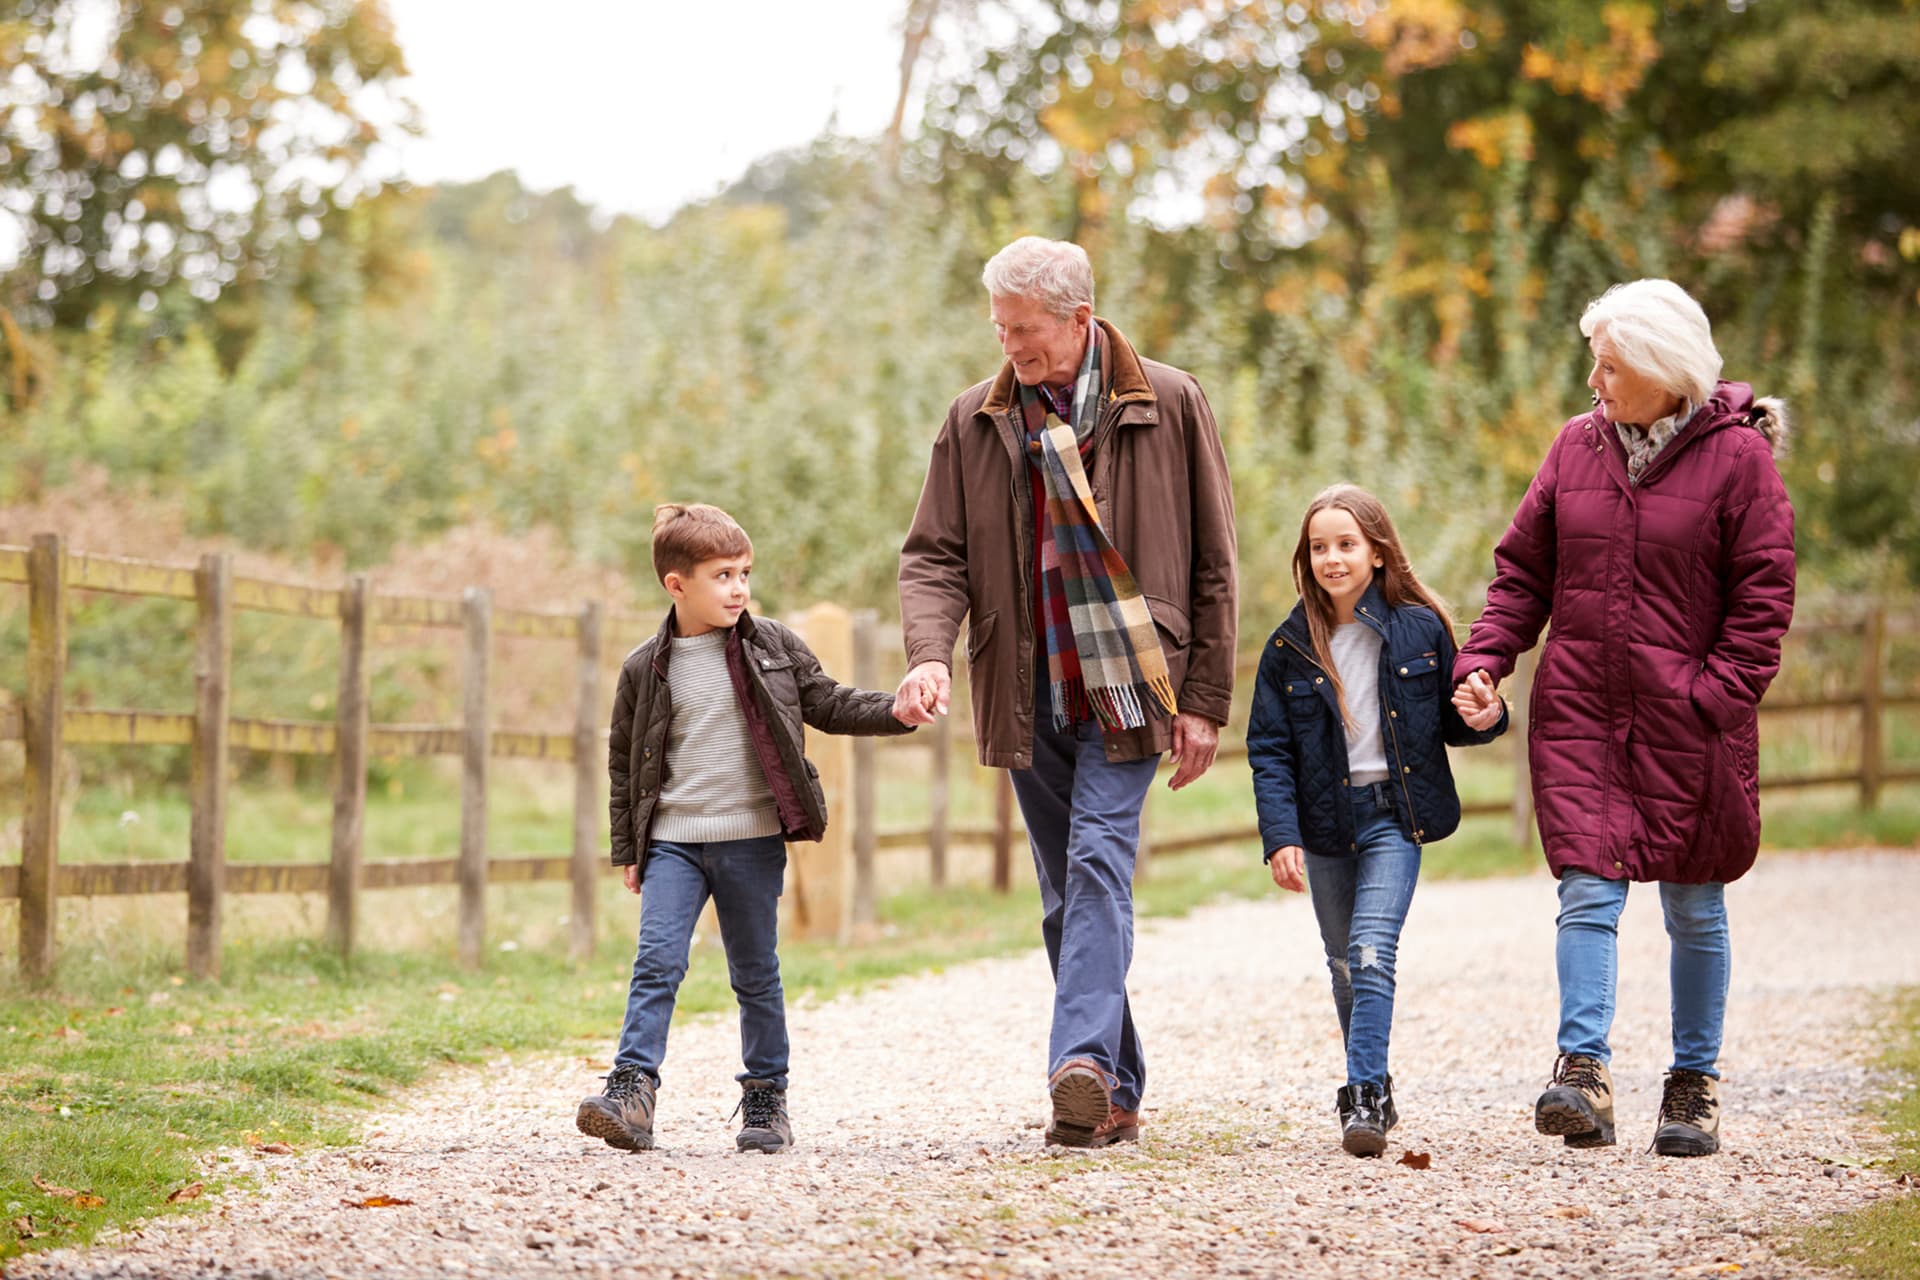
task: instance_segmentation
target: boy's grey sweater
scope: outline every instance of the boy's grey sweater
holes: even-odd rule
[[[774,796],[755,753],[750,731],[729,676],[724,654],[728,631],[717,630],[693,638],[674,636],[667,680],[672,704],[665,773],[653,819],[652,838],[680,842],[729,841],[779,835],[782,829]]]

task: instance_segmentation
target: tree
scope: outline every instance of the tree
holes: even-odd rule
[[[0,85],[0,220],[20,251],[5,281],[5,305],[61,327],[75,327],[106,302],[155,304],[161,291],[179,287],[208,302],[236,283],[264,278],[282,258],[320,236],[324,219],[379,185],[366,168],[371,149],[389,130],[411,128],[411,108],[395,91],[405,68],[381,0],[16,0],[0,27],[0,63],[13,71]]]

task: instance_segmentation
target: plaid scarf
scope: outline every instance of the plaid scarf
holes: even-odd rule
[[[1038,389],[1021,384],[1019,394],[1031,452],[1037,450],[1046,494],[1044,527],[1035,530],[1041,546],[1040,612],[1044,622],[1054,727],[1064,729],[1073,723],[1073,709],[1085,699],[1105,730],[1143,728],[1149,715],[1171,715],[1178,710],[1169,672],[1149,610],[1129,569],[1102,528],[1083,465],[1081,448],[1089,442],[1107,399],[1102,374],[1098,331],[1089,335],[1088,349],[1074,386],[1070,425],[1048,410]]]

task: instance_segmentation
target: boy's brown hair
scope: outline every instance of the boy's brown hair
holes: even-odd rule
[[[713,505],[696,503],[667,503],[656,506],[652,528],[652,556],[656,575],[663,582],[668,573],[690,574],[700,562],[752,554],[752,542],[739,524],[723,510]]]

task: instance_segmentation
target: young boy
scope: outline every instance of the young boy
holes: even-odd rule
[[[652,1149],[655,1097],[676,993],[687,969],[691,934],[709,895],[714,902],[740,1016],[743,1056],[740,1151],[780,1152],[793,1143],[786,1099],[789,1046],[776,945],[777,913],[786,863],[786,840],[820,840],[826,825],[825,802],[813,768],[803,757],[803,722],[827,733],[896,734],[911,730],[892,716],[893,695],[844,687],[828,676],[804,642],[783,625],[748,614],[752,545],[743,529],[721,509],[702,504],[658,506],[651,537],[654,568],[674,605],[658,634],[628,655],[620,672],[612,717],[609,755],[612,862],[623,869],[626,889],[644,897],[625,1022],[604,1093],[580,1101],[577,1128],[625,1151]]]

